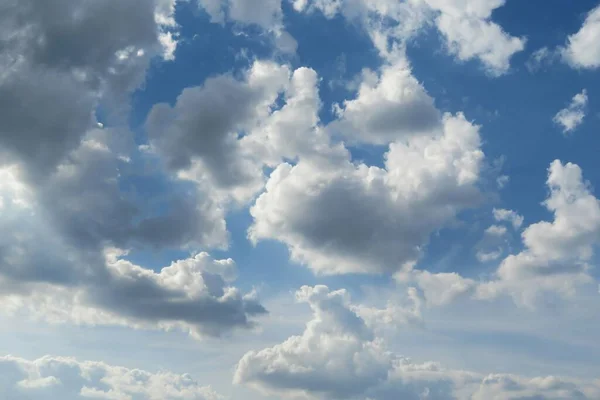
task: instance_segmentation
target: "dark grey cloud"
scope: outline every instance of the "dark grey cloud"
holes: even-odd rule
[[[127,113],[130,93],[143,82],[150,59],[162,53],[161,36],[169,29],[174,29],[173,0],[89,1],[57,0],[7,0],[0,5],[0,176],[0,284],[3,296],[18,296],[17,304],[42,317],[55,311],[74,322],[116,324],[155,328],[177,327],[198,335],[218,335],[236,328],[253,327],[250,317],[267,312],[253,296],[245,296],[232,286],[232,280],[219,269],[205,270],[212,265],[226,265],[207,256],[163,269],[158,273],[119,259],[120,249],[187,249],[193,254],[204,248],[227,247],[224,211],[213,197],[195,185],[181,181],[167,171],[146,169],[148,163],[156,163],[155,156],[139,153],[126,129],[119,128],[97,129],[94,113],[99,105],[109,114],[109,126],[121,126]],[[163,181],[164,191],[147,198],[126,187],[127,178],[141,175],[154,182]],[[171,277],[168,274],[184,274],[197,285],[192,288]]]
[[[3,71],[0,76],[0,148],[3,158],[2,163],[20,161],[33,177],[44,177],[72,150],[76,148],[80,140],[94,121],[93,113],[98,102],[110,99],[106,104],[118,104],[113,110],[125,104],[127,94],[141,84],[150,58],[161,53],[159,38],[161,28],[156,21],[157,12],[162,11],[167,0],[134,0],[130,1],[110,0],[102,2],[62,0],[6,0],[0,6],[0,65]]]
[[[260,118],[268,115],[271,107],[288,82],[290,72],[287,67],[267,62],[255,62],[242,79],[238,80],[231,76],[224,75],[208,79],[202,86],[185,89],[178,98],[174,107],[164,104],[155,105],[151,111],[146,122],[146,126],[150,141],[153,147],[163,158],[170,169],[177,171],[194,170],[191,174],[200,175],[197,179],[206,179],[217,188],[232,189],[242,186],[254,186],[262,180],[262,163],[258,160],[252,160],[252,155],[240,142],[239,138],[253,128]]]

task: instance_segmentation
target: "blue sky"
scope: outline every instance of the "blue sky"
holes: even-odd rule
[[[8,399],[340,399],[363,400],[600,399],[597,247],[600,242],[598,70],[600,66],[600,5],[597,1],[533,0],[105,0],[98,2],[10,0],[0,8],[0,175],[0,391]]]

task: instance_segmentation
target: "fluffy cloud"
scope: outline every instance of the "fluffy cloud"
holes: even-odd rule
[[[71,323],[89,325],[118,325],[144,329],[160,329],[169,330],[176,328],[189,333],[195,337],[217,336],[235,329],[247,329],[255,326],[251,318],[266,313],[253,294],[244,295],[231,284],[235,276],[235,263],[231,259],[215,260],[205,253],[201,253],[191,258],[174,262],[157,273],[121,259],[122,252],[107,249],[104,269],[98,267],[89,279],[70,283],[39,281],[19,288],[14,281],[4,281],[4,293],[0,298],[4,313],[14,315],[18,314],[52,323]]]
[[[160,36],[173,27],[173,0],[139,0],[124,2],[118,0],[76,3],[65,0],[55,0],[43,2],[28,0],[10,0],[0,5],[0,65],[3,71],[0,77],[0,99],[2,111],[0,130],[0,144],[3,161],[23,163],[32,177],[45,176],[72,150],[79,144],[79,140],[93,123],[93,113],[97,104],[102,101],[111,112],[117,113],[115,104],[122,104],[128,94],[143,82],[145,71],[150,58],[163,53]]]
[[[484,297],[497,294],[497,291],[507,291],[519,302],[532,307],[540,291],[548,291],[557,292],[563,295],[571,295],[578,284],[588,283],[592,280],[588,273],[589,263],[593,255],[593,249],[600,239],[600,202],[591,192],[588,185],[584,182],[581,169],[576,165],[571,163],[563,164],[557,160],[550,165],[547,183],[550,190],[550,195],[544,204],[548,210],[554,214],[554,221],[550,222],[542,221],[529,226],[522,232],[522,238],[525,249],[517,254],[509,256],[503,260],[497,271],[498,281],[487,283],[480,287],[480,295]]]
[[[563,399],[567,398],[590,399],[596,398],[600,389],[598,382],[589,382],[553,377],[526,378],[518,376],[497,374],[488,376],[473,372],[448,369],[435,362],[415,363],[388,350],[382,338],[377,336],[373,328],[358,312],[361,308],[352,304],[347,292],[343,290],[333,291],[324,286],[308,287],[304,286],[295,294],[299,301],[308,303],[313,311],[313,316],[300,336],[292,336],[282,343],[262,350],[248,352],[238,364],[234,379],[235,383],[248,385],[266,393],[292,398],[299,396],[318,399],[369,399],[374,400],[421,399],[453,400],[538,398],[543,399]]]
[[[209,14],[212,22],[219,23],[223,23],[229,21],[247,25],[256,25],[272,35],[275,46],[284,53],[293,54],[297,48],[297,41],[284,29],[283,22],[283,14],[281,0],[198,0],[198,4]]]
[[[287,67],[268,62],[255,62],[241,82],[228,75],[208,79],[201,87],[189,88],[183,91],[173,108],[166,104],[155,105],[149,114],[146,126],[151,145],[163,158],[170,169],[180,172],[181,176],[207,182],[210,186],[231,193],[238,199],[247,198],[262,186],[262,166],[259,160],[252,160],[252,154],[247,147],[242,146],[239,135],[250,130],[261,120],[268,116],[275,101],[288,83],[290,72]]]
[[[331,291],[325,286],[308,287],[304,286],[296,294],[298,301],[307,302],[313,310],[313,319],[307,323],[304,333],[300,336],[291,337],[281,344],[256,352],[247,353],[239,362],[234,379],[236,383],[244,383],[281,393],[316,393],[328,398],[349,398],[362,393],[379,382],[385,380],[394,360],[393,356],[384,350],[364,321],[350,308],[349,297],[346,291]]]
[[[588,101],[587,91],[585,89],[580,93],[576,94],[572,99],[568,107],[561,110],[553,117],[553,121],[562,128],[564,134],[572,133],[578,126],[582,124],[585,117]]]
[[[499,222],[503,221],[510,222],[515,230],[519,229],[522,225],[524,221],[524,217],[512,210],[502,209],[498,209],[494,208],[493,213],[494,219]]]
[[[208,79],[203,86],[185,89],[179,97],[174,107],[164,104],[155,105],[149,115],[146,124],[152,150],[160,156],[168,168],[184,180],[193,180],[220,204],[230,199],[244,203],[265,186],[263,166],[276,167],[284,160],[336,158],[347,157],[344,147],[332,145],[326,131],[318,126],[318,113],[320,106],[318,87],[319,81],[315,70],[303,67],[293,71],[288,66],[256,60],[239,80],[227,74]],[[283,104],[276,104],[279,99]]]
[[[413,264],[407,264],[393,276],[399,282],[416,285],[421,291],[428,306],[442,306],[450,303],[458,298],[468,296],[472,296],[477,288],[477,282],[471,279],[465,278],[456,273],[451,272],[447,273],[434,273],[424,270],[416,270]]]
[[[295,0],[294,5],[295,10],[302,11],[320,10],[326,17],[331,18],[340,13],[349,19],[361,19],[371,34],[381,29],[381,17],[395,21],[398,25],[386,27],[383,31],[387,37],[404,42],[420,33],[429,23],[433,23],[446,41],[447,50],[461,61],[476,59],[480,61],[491,76],[497,76],[507,73],[510,67],[510,60],[514,54],[523,50],[525,46],[525,39],[511,36],[491,20],[492,11],[506,4],[504,0],[414,0],[403,2],[385,0],[375,1],[356,0],[352,1],[328,0]]]
[[[514,54],[523,50],[525,46],[525,39],[513,37],[503,31],[499,25],[491,21],[491,15],[494,9],[501,7],[505,4],[505,0],[422,0],[433,9],[440,13],[436,19],[436,25],[447,41],[448,50],[460,60],[465,61],[477,58],[482,62],[489,73],[494,76],[505,74],[510,69],[510,59]]]
[[[582,26],[578,32],[568,37],[566,48],[562,49],[562,54],[565,61],[575,68],[584,69],[595,69],[600,67],[600,50],[596,44],[600,39],[600,6],[593,9],[587,16]]]
[[[503,246],[505,240],[504,238],[508,231],[506,227],[501,225],[493,225],[484,230],[484,236],[476,246],[478,249],[476,253],[476,258],[481,262],[491,262],[501,257],[504,251]]]
[[[394,142],[385,157],[385,169],[352,162],[348,159],[330,159],[318,163],[300,159],[296,165],[282,164],[275,169],[267,183],[266,190],[257,200],[251,211],[254,221],[249,233],[251,240],[274,239],[286,243],[294,260],[306,264],[316,272],[327,274],[355,272],[380,273],[398,270],[402,264],[417,259],[430,234],[452,220],[460,210],[475,204],[478,199],[477,180],[484,155],[480,149],[479,129],[466,120],[462,114],[444,116],[438,136],[416,138],[408,143]]]
[[[169,372],[152,373],[140,370],[108,365],[102,362],[81,362],[74,359],[48,356],[32,361],[10,356],[0,357],[0,390],[8,400],[32,400],[57,399],[72,400],[84,398],[119,400],[192,400],[216,400],[225,399],[208,386],[202,386],[188,374],[179,375]]]
[[[260,2],[260,6],[254,1],[232,0],[199,0],[199,4],[210,16],[212,21],[222,23],[227,19],[247,24],[256,24],[267,30],[275,28],[281,25],[282,14],[281,5],[281,0],[269,0]]]
[[[385,65],[379,75],[369,70],[363,71],[363,79],[355,99],[345,101],[341,107],[337,106],[338,121],[330,125],[330,128],[352,141],[366,143],[383,144],[417,135],[429,134],[440,126],[440,118],[439,111],[435,108],[433,100],[412,74],[410,67],[404,59],[393,64]]]
[[[587,183],[583,180],[582,171],[577,165],[571,163],[563,164],[557,160],[550,165],[547,183],[551,193],[543,204],[555,215],[552,222],[543,221],[531,224],[521,233],[524,249],[503,259],[494,274],[487,280],[476,281],[453,273],[432,273],[415,269],[413,264],[406,264],[394,276],[400,282],[416,285],[423,293],[428,305],[437,306],[448,304],[460,296],[467,296],[481,300],[489,300],[504,294],[510,295],[517,304],[533,309],[546,299],[546,295],[572,296],[578,287],[595,282],[589,272],[591,268],[590,263],[594,255],[594,249],[600,241],[600,202],[592,193]],[[499,258],[504,250],[501,242],[493,241],[480,243],[494,245],[483,248],[478,255],[480,261],[489,262]],[[499,221],[511,222],[515,230],[522,225],[523,217],[510,210],[494,209],[494,217]]]
[[[213,240],[209,220],[202,219],[206,211],[198,199],[177,191],[170,193],[165,202],[160,202],[161,214],[156,215],[138,208],[139,203],[119,191],[119,154],[101,140],[106,132],[102,130],[90,135],[71,156],[69,162],[60,165],[45,185],[33,186],[21,179],[18,166],[0,168],[3,179],[0,185],[0,268],[1,303],[5,312],[26,314],[54,321],[93,324],[115,324],[153,328],[179,327],[196,335],[219,335],[232,329],[253,327],[250,317],[266,313],[253,295],[245,296],[232,286],[233,260],[214,260],[204,252],[188,259],[176,262],[157,273],[123,260],[123,251],[108,250],[112,247],[139,248],[150,246],[157,248],[207,245]],[[224,224],[217,231],[224,232]],[[179,201],[171,200],[176,194]]]

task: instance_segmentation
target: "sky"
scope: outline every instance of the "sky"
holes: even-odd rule
[[[597,250],[600,243],[600,165],[598,161],[600,114],[600,2],[589,0],[1,0],[0,11],[0,397],[7,400],[94,399],[119,400],[600,400],[600,277]]]

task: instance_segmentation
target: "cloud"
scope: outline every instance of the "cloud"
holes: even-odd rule
[[[155,248],[226,247],[228,239],[225,225],[223,209],[206,193],[186,183],[165,175],[162,171],[151,167],[155,161],[152,156],[140,155],[133,143],[131,133],[122,129],[101,129],[88,132],[79,147],[69,154],[68,161],[61,163],[45,183],[36,187],[36,198],[52,226],[58,230],[77,247],[102,249],[107,246],[122,248]],[[164,193],[142,198],[136,194],[137,188],[131,177],[152,181],[164,188]],[[135,163],[129,159],[141,157],[143,161]]]
[[[600,5],[589,12],[582,26],[578,32],[568,37],[566,47],[561,49],[564,60],[574,68],[581,69],[595,69],[600,67],[600,50],[596,44],[600,39]]]
[[[253,158],[253,153],[243,146],[239,136],[242,132],[248,132],[269,115],[274,102],[288,84],[291,72],[288,67],[268,62],[256,61],[240,81],[226,75],[210,78],[200,87],[188,88],[184,90],[173,107],[162,103],[154,106],[148,116],[146,127],[152,148],[164,159],[168,168],[179,173],[183,177],[205,182],[210,186],[224,192],[232,193],[234,198],[241,200],[246,199],[263,186],[262,162]]]
[[[515,230],[518,230],[522,225],[524,221],[524,217],[512,210],[502,209],[498,209],[494,208],[493,213],[494,219],[499,222],[503,221],[510,222]]]
[[[251,317],[264,314],[265,310],[252,295],[245,295],[233,286],[231,276],[232,260],[214,260],[206,253],[195,252],[190,259],[176,262],[157,273],[126,261],[122,257],[127,251],[110,249],[143,249],[149,246],[157,248],[194,248],[213,243],[214,232],[200,199],[194,197],[195,189],[191,188],[192,196],[179,190],[172,182],[165,202],[159,202],[160,214],[138,208],[141,203],[121,193],[119,177],[119,152],[105,141],[106,129],[89,134],[65,164],[60,164],[45,185],[33,186],[21,179],[19,166],[0,168],[3,179],[0,185],[0,302],[5,312],[19,313],[56,321],[95,324],[115,324],[155,329],[178,327],[195,335],[219,335],[238,328],[245,329],[253,327]],[[217,244],[224,231],[224,220],[217,230]]]
[[[565,108],[559,111],[553,118],[553,122],[561,127],[564,134],[572,133],[577,127],[583,123],[586,114],[588,101],[587,91],[585,89],[580,93],[576,94],[572,99],[570,104]]]
[[[433,100],[413,75],[407,61],[402,60],[392,64],[383,66],[379,75],[369,70],[364,70],[362,80],[355,99],[345,101],[342,106],[337,105],[336,109],[339,120],[333,123],[328,127],[351,141],[361,143],[386,144],[393,141],[402,140],[413,136],[430,134],[440,127],[440,112],[435,108]]]
[[[71,323],[85,325],[116,325],[144,329],[156,329],[169,330],[177,328],[199,338],[203,336],[218,336],[236,329],[248,329],[254,326],[253,318],[267,313],[252,293],[245,295],[232,285],[235,268],[233,260],[214,260],[206,253],[201,253],[187,259],[177,261],[157,272],[143,268],[121,258],[122,252],[115,250],[106,250],[106,267],[95,272],[93,278],[67,284],[39,281],[17,291],[17,282],[6,282],[10,287],[0,298],[4,313],[44,320],[51,323]]]
[[[593,195],[589,186],[583,179],[582,172],[577,165],[570,163],[564,164],[556,159],[549,167],[547,184],[550,190],[550,195],[543,204],[555,215],[552,222],[543,221],[531,224],[521,234],[524,249],[503,259],[492,276],[477,281],[454,273],[432,273],[415,269],[414,263],[405,264],[394,276],[397,281],[414,285],[423,291],[427,304],[435,306],[446,305],[462,295],[480,300],[490,300],[504,294],[510,295],[516,304],[533,310],[550,296],[572,297],[578,288],[595,282],[590,273],[590,263],[594,255],[594,249],[600,241],[600,201]],[[483,248],[475,255],[484,263],[499,258],[504,248],[496,241],[483,241],[480,245],[492,244]],[[521,226],[524,219],[512,210],[494,209],[495,220],[511,222],[516,230]],[[491,235],[485,235],[484,239],[490,239]]]
[[[165,371],[156,373],[109,365],[105,363],[88,361],[82,362],[72,358],[46,356],[32,361],[11,356],[0,357],[0,388],[6,399],[17,400],[44,400],[57,399],[72,400],[84,398],[119,400],[139,399],[144,400],[182,400],[186,399],[203,400],[218,400],[225,399],[209,386],[202,386],[188,374],[180,375]]]
[[[438,273],[432,273],[426,270],[418,270],[414,268],[414,264],[407,264],[401,270],[394,274],[394,278],[399,282],[416,285],[421,291],[428,306],[444,306],[462,297],[468,297],[472,296],[477,288],[477,282],[471,279],[465,278],[454,272]]]
[[[487,235],[496,236],[504,236],[507,232],[507,231],[506,227],[497,225],[492,225],[485,230],[485,234]]]
[[[212,22],[219,23],[232,22],[247,25],[254,25],[271,34],[275,47],[282,52],[286,54],[295,54],[297,47],[297,42],[285,29],[283,21],[283,17],[282,4],[281,0],[198,0],[198,5],[205,10],[210,17]]]
[[[510,60],[515,53],[522,51],[525,47],[526,40],[508,35],[499,25],[491,21],[492,12],[505,4],[505,0],[422,0],[434,9],[440,13],[436,19],[436,26],[445,38],[448,50],[463,62],[476,58],[481,61],[490,75],[497,76],[507,73],[510,67]]]
[[[547,47],[543,47],[531,53],[530,57],[526,63],[526,66],[531,73],[537,72],[544,67],[549,65],[559,57],[561,56],[557,51],[551,50]]]
[[[591,282],[592,278],[588,274],[589,267],[588,263],[592,257],[594,247],[600,239],[600,201],[592,194],[588,185],[584,182],[581,169],[576,165],[571,163],[563,164],[556,159],[549,167],[547,184],[551,192],[544,204],[548,210],[554,214],[554,221],[548,222],[544,221],[532,224],[523,231],[522,238],[525,248],[520,253],[509,256],[503,260],[496,273],[498,280],[485,284],[479,288],[479,294],[484,297],[496,295],[497,291],[505,291],[511,294],[518,302],[533,307],[539,294],[545,291],[556,292],[565,296],[573,294],[577,285]]]
[[[309,303],[313,312],[313,319],[307,323],[304,333],[300,336],[292,336],[281,344],[256,352],[249,352],[239,361],[234,380],[238,384],[244,383],[281,394],[308,393],[318,394],[328,398],[349,398],[362,393],[380,381],[385,380],[393,361],[392,355],[385,352],[363,319],[350,309],[348,293],[344,290],[331,291],[325,286],[308,287],[304,286],[296,294],[298,301]]]
[[[32,178],[40,179],[54,170],[67,154],[78,146],[80,139],[94,123],[93,112],[98,104],[103,104],[108,112],[116,115],[120,105],[126,104],[128,95],[142,83],[150,58],[163,53],[159,37],[170,29],[175,29],[172,14],[173,0],[152,1],[140,0],[125,2],[114,0],[99,2],[85,2],[74,5],[68,0],[55,0],[43,2],[28,0],[9,0],[2,4],[0,15],[0,65],[3,71],[0,77],[0,105],[2,110],[0,132],[3,163],[23,163]]]
[[[475,255],[478,260],[485,263],[496,260],[501,257],[505,250],[506,236],[508,232],[507,228],[502,225],[490,225],[484,232],[483,238],[478,243],[476,246],[477,251]]]
[[[410,399],[465,400],[538,398],[543,399],[593,399],[597,397],[600,387],[597,382],[585,381],[556,377],[528,378],[505,374],[487,375],[468,371],[448,369],[435,362],[416,363],[389,350],[384,341],[357,311],[363,308],[352,304],[348,294],[345,290],[332,291],[326,286],[304,287],[295,294],[298,301],[308,303],[313,311],[312,319],[308,321],[302,334],[298,336],[292,336],[283,342],[272,347],[249,352],[238,362],[234,383],[247,385],[265,393],[290,398],[305,396],[312,399],[360,399],[383,400]]]
[[[356,272],[367,273],[395,272],[405,263],[417,259],[430,234],[455,218],[459,211],[477,203],[479,195],[476,185],[484,156],[480,148],[479,128],[466,120],[462,114],[444,116],[437,136],[416,138],[406,144],[399,142],[392,143],[386,155],[384,168],[352,163],[349,158],[338,158],[315,161],[301,159],[294,165],[280,164],[271,175],[264,191],[250,209],[254,222],[249,231],[249,237],[254,241],[269,239],[281,241],[288,246],[293,260],[305,264],[318,273],[335,274]]]
[[[511,57],[525,48],[526,39],[512,36],[491,20],[492,11],[506,4],[504,0],[418,0],[403,2],[384,0],[375,2],[362,0],[352,1],[326,0],[295,0],[294,5],[295,10],[301,12],[321,11],[326,17],[331,18],[340,13],[349,19],[360,19],[370,33],[379,31],[389,38],[405,43],[419,34],[430,24],[434,24],[445,40],[447,50],[460,61],[479,60],[483,65],[490,76],[501,76],[509,71]],[[397,22],[382,29],[381,19],[383,18]]]

